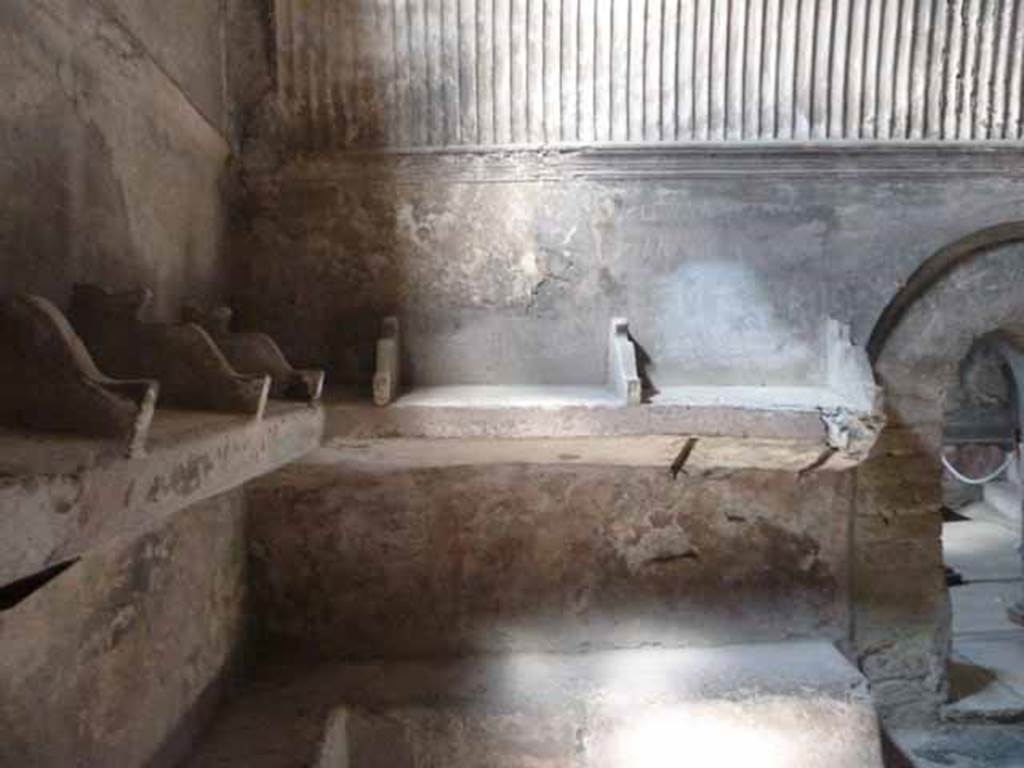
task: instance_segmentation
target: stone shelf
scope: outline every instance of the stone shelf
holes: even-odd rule
[[[120,443],[61,435],[0,430],[0,542],[0,586],[73,558],[115,537],[152,526],[175,511],[228,490],[290,462],[318,447],[323,429],[323,409],[304,404],[270,401],[261,420],[237,414],[160,409],[155,412],[145,454],[132,458],[125,457]]]
[[[507,464],[569,464],[649,467],[662,467],[687,474],[724,470],[755,468],[799,472],[818,467],[824,451],[822,442],[728,437],[693,437],[664,435],[625,436],[615,437],[535,438],[496,440],[492,438],[393,438],[362,440],[335,438],[307,457],[306,463],[386,468],[431,468],[453,466]],[[833,459],[822,464],[829,469],[849,466],[849,462]]]
[[[374,389],[375,409],[363,398],[336,392],[328,395],[325,439],[333,461],[435,465],[509,462],[546,463],[571,462],[672,467],[673,471],[750,467],[796,471],[846,468],[865,458],[882,423],[880,398],[865,351],[852,344],[847,326],[825,317],[820,334],[820,361],[800,382],[784,381],[753,385],[701,381],[700,374],[670,361],[652,381],[643,382],[640,360],[644,355],[633,341],[625,318],[613,318],[609,324],[605,381],[589,386],[576,386],[439,383],[427,386],[404,380],[399,369],[401,338],[397,318],[387,318],[382,327]]]
[[[569,408],[624,408],[619,396],[607,389],[599,387],[533,386],[454,386],[418,387],[400,396],[392,403],[392,407],[419,408],[515,409],[555,410]],[[787,411],[792,412],[846,409],[853,410],[871,410],[869,402],[851,403],[839,392],[826,387],[770,386],[680,386],[666,387],[650,397],[646,405],[679,408],[725,408],[739,410]]]
[[[545,410],[578,407],[621,407],[622,403],[617,395],[607,388],[595,387],[537,386],[455,386],[420,387],[402,395],[392,403],[396,407],[424,407],[492,409],[510,409],[529,408]]]
[[[741,409],[761,409],[775,411],[809,411],[866,408],[867,403],[852,404],[841,393],[826,387],[798,386],[696,386],[681,385],[665,387],[649,401],[654,405],[696,407],[723,407]]]
[[[813,468],[843,469],[862,460],[874,442],[880,422],[877,409],[850,407],[833,391],[810,388],[698,387],[673,389],[639,406],[623,406],[615,394],[601,388],[535,387],[450,387],[417,388],[397,398],[392,404],[382,409],[349,393],[331,392],[326,396],[325,454],[330,460],[428,465],[487,463],[588,463],[670,467],[701,470],[751,467],[795,471]]]

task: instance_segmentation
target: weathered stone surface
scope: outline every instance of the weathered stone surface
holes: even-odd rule
[[[870,551],[870,545],[876,541],[932,541],[940,538],[942,521],[941,516],[922,508],[919,514],[887,517],[868,515],[858,517],[856,523],[857,529],[858,545],[863,547],[863,551]]]
[[[956,724],[944,724],[937,728],[922,728],[896,729],[891,732],[891,737],[916,768],[990,768],[1003,765],[1007,768],[1024,763],[1024,730],[1017,726],[1009,726],[989,723],[972,725]]]
[[[245,621],[245,553],[242,496],[235,492],[193,506],[136,538],[126,538],[90,553],[16,606],[0,613],[0,765],[37,767],[175,765],[211,711],[235,660]]]
[[[778,440],[762,440],[739,437],[700,437],[672,435],[514,438],[399,438],[359,440],[328,438],[321,449],[309,455],[306,460],[313,464],[345,463],[350,466],[420,468],[499,465],[504,464],[651,467],[663,469],[678,477],[694,480],[744,469],[776,470],[800,479],[814,472],[833,470],[833,461],[819,462],[833,455],[816,444],[804,444]]]
[[[324,371],[316,369],[295,370],[290,364],[276,343],[269,335],[256,332],[234,332],[230,329],[232,314],[231,309],[222,305],[206,311],[194,306],[187,306],[184,313],[185,321],[197,324],[205,330],[234,369],[242,374],[265,374],[271,377],[270,396],[275,398],[314,402],[318,401],[322,394],[324,382]]]
[[[225,49],[223,4],[196,2],[189,0],[166,0],[157,4],[142,4],[129,0],[113,0],[109,5],[116,13],[117,23],[122,24],[185,95],[207,122],[222,133],[226,133],[227,107],[224,89],[224,61]]]
[[[862,464],[856,471],[853,572],[854,649],[862,669],[872,683],[872,691],[884,717],[893,722],[916,722],[933,719],[945,695],[945,667],[948,654],[950,610],[942,561],[939,467],[936,454],[885,453]]]
[[[843,638],[847,631],[848,475],[824,472],[798,480],[795,475],[747,471],[673,480],[667,469],[504,465],[420,468],[347,462],[337,457],[334,462],[296,464],[249,486],[254,618],[263,634],[303,653],[350,657],[401,656],[487,650],[563,650],[811,636]]]
[[[516,437],[659,435],[659,462],[687,435],[742,437],[785,473],[733,471],[742,462],[726,443],[697,443],[674,482],[663,469],[573,467],[556,449],[552,466],[509,466],[509,457],[469,468],[455,450],[426,466],[327,461],[291,469],[256,486],[251,547],[262,631],[304,653],[363,654],[673,642],[821,635],[850,642],[887,717],[927,716],[944,694],[949,619],[936,535],[927,521],[940,500],[936,460],[947,382],[974,338],[1022,317],[1020,246],[982,254],[931,292],[903,321],[878,362],[891,429],[856,476],[797,470],[838,469],[869,451],[878,423],[831,408],[829,317],[848,324],[861,344],[890,298],[930,253],[974,231],[1021,217],[1024,187],[1019,149],[817,147],[720,150],[671,147],[351,154],[295,158],[295,146],[362,146],[460,143],[472,134],[470,100],[452,99],[468,74],[449,34],[467,20],[448,1],[408,22],[443,34],[415,39],[424,68],[387,78],[388,45],[323,47],[342,6],[311,0],[287,37],[271,37],[266,4],[168,2],[152,12],[124,0],[37,0],[0,9],[0,62],[11,86],[0,104],[0,150],[17,161],[0,170],[0,264],[4,291],[33,290],[61,303],[72,280],[155,286],[157,320],[176,317],[180,297],[216,293],[221,215],[218,181],[228,151],[217,104],[225,53],[232,87],[247,97],[234,114],[247,140],[231,249],[234,299],[244,327],[268,328],[298,361],[329,364],[339,380],[367,387],[379,316],[396,315],[408,332],[402,369],[415,384],[605,385],[607,320],[626,315],[642,355],[638,375],[661,401],[638,417],[587,406],[496,413],[448,407],[392,407],[371,418],[340,408],[332,419],[344,437]],[[784,101],[765,105],[792,117],[779,136],[969,136],[1020,127],[1020,36],[987,6],[980,34],[946,38],[941,13],[919,25],[910,3],[857,35],[823,37],[825,3],[803,3],[777,50],[810,52],[779,73]],[[109,552],[110,541],[286,459],[317,430],[319,415],[309,411],[294,432],[231,427],[212,435],[187,414],[140,464],[116,461],[95,445],[3,439],[3,464],[35,468],[0,484],[5,571],[12,578],[99,546],[82,564]],[[573,100],[554,99],[563,58],[543,49],[560,25],[542,22],[490,57],[498,63],[529,52],[509,81],[507,136],[477,134],[481,144],[562,139]],[[667,139],[642,108],[668,97],[646,74],[665,67],[640,31],[669,25],[654,5],[629,39],[603,40],[602,53],[631,64],[588,117],[608,116],[607,134],[576,134],[583,141]],[[844,44],[894,66],[892,82],[878,80],[878,113],[827,126],[807,94],[840,92],[813,77]],[[65,696],[32,679],[29,691],[51,696],[65,717],[27,719],[11,748],[33,750],[37,736],[85,712],[86,748],[68,759],[132,764],[159,738],[127,736],[130,754],[114,754],[119,734],[88,707],[103,696]],[[718,89],[756,48],[707,47],[709,71],[679,73],[712,96],[686,127],[730,140],[737,102]],[[70,644],[48,668],[66,680],[90,675]],[[915,75],[940,65],[947,80],[923,109]],[[90,620],[69,597],[68,635],[90,650]],[[225,52],[217,20],[225,10],[252,34]],[[331,79],[292,80],[344,65],[352,92],[322,91]],[[740,29],[740,16],[715,16],[702,41]],[[384,76],[397,118],[381,126],[377,87]],[[305,46],[330,54],[288,69],[288,55]],[[950,65],[973,44],[979,66],[968,73]],[[328,128],[343,103],[373,106]],[[275,7],[276,32],[300,5],[283,1]],[[53,743],[68,756],[77,730],[64,729]],[[318,132],[295,144],[289,118]],[[31,614],[30,633],[63,617]],[[927,27],[929,46],[897,47]],[[418,107],[402,112],[403,97],[420,86]],[[358,44],[367,15],[344,27]],[[75,568],[29,600],[54,593]],[[426,132],[415,141],[400,135],[410,124]],[[13,671],[41,669],[14,656]],[[844,86],[869,84],[850,69]],[[142,728],[121,708],[111,718]],[[276,83],[262,69],[283,64]]]
[[[264,667],[213,726],[189,764],[199,768],[218,768],[241,764],[251,768],[282,768],[300,763],[329,768],[348,766],[366,768],[461,768],[465,766],[571,768],[659,768],[683,764],[696,766],[865,767],[880,765],[878,724],[862,676],[828,644],[820,641],[741,645],[696,649],[645,649],[565,655],[541,654],[486,655],[453,660],[300,666],[293,663]]]
[[[0,101],[0,153],[8,159],[0,172],[0,293],[36,293],[65,308],[71,284],[84,280],[124,287],[147,284],[155,290],[154,317],[165,320],[175,318],[183,297],[214,298],[220,289],[224,204],[219,183],[230,147],[215,127],[216,97],[221,88],[219,46],[207,49],[208,42],[219,42],[218,5],[180,0],[153,5],[119,1],[115,5],[89,0],[40,0],[29,3],[5,3],[0,12],[0,70],[4,71],[3,97]]]
[[[735,446],[726,444],[725,450],[704,452],[698,461],[686,462],[685,467],[676,465],[690,438],[675,436],[622,436],[613,438],[456,439],[400,438],[369,440],[326,439],[322,447],[308,455],[304,461],[309,464],[332,465],[340,462],[352,467],[421,469],[444,467],[508,465],[507,464],[652,467],[698,477],[704,473],[723,469],[722,463],[730,469],[746,466],[750,453],[735,450]],[[788,452],[775,447],[773,454],[763,449],[758,457],[765,463],[807,462],[813,454]]]
[[[933,421],[939,422],[944,409],[943,397],[955,386],[957,368],[966,357],[977,339],[995,331],[1012,330],[1021,322],[1021,299],[1014,287],[1024,280],[1024,243],[1014,242],[992,247],[979,246],[974,256],[945,276],[913,305],[887,340],[877,368],[881,379],[894,394],[893,404],[917,395],[929,400],[940,416]],[[953,312],[948,310],[966,298],[972,299],[970,312]],[[926,422],[932,419],[918,418],[916,422]]]
[[[319,445],[323,413],[306,405],[273,403],[262,422],[238,416],[180,411],[158,411],[151,428],[149,450],[145,456],[127,459],[105,442],[6,432],[0,433],[0,542],[0,586],[81,554],[121,536],[135,534],[155,524],[181,508],[226,491],[301,456]]]
[[[183,408],[243,413],[261,418],[271,386],[271,377],[264,373],[243,374],[235,370],[208,333],[194,323],[177,324],[144,322],[140,317],[153,294],[145,289],[111,293],[95,285],[77,284],[73,289],[69,317],[101,366],[115,376],[152,378],[160,383],[161,405]]]
[[[858,513],[863,516],[875,515],[890,519],[904,515],[919,515],[927,512],[936,514],[941,502],[940,464],[938,455],[906,454],[890,456],[884,455],[869,460],[862,465],[863,471],[859,474],[857,488],[859,499]]]
[[[934,722],[938,707],[946,700],[948,688],[947,667],[950,640],[948,599],[943,591],[935,584],[932,599],[944,600],[945,604],[918,620],[894,610],[876,617],[869,609],[863,611],[855,601],[855,630],[853,640],[860,666],[871,683],[872,696],[884,720],[891,725]],[[914,578],[914,574],[906,573],[904,579]]]
[[[605,707],[588,702],[539,716],[529,711],[495,712],[492,708],[420,706],[384,710],[340,709],[333,712],[315,768],[469,768],[479,766],[494,768],[617,768],[634,765],[649,768],[678,766],[682,755],[686,765],[697,767],[756,765],[766,768],[864,768],[882,765],[876,716],[866,690],[849,702],[809,692],[787,696],[758,694],[747,691],[732,698],[679,702],[664,694],[660,703],[632,700]],[[344,746],[326,744],[328,739]]]
[[[99,371],[84,345],[60,311],[47,300],[34,296],[17,296],[0,302],[0,404],[0,423],[9,428],[64,432],[116,441],[130,455],[142,452],[154,411],[159,385],[151,380],[113,380]]]
[[[622,463],[670,466],[687,439],[695,439],[686,461],[699,469],[749,467],[799,472],[846,469],[863,460],[878,434],[880,418],[874,413],[860,413],[839,409],[826,414],[809,403],[782,405],[762,391],[698,388],[676,402],[623,407],[621,399],[606,388],[532,387],[442,387],[417,390],[403,395],[388,408],[371,408],[364,399],[340,392],[329,393],[326,399],[325,442],[354,448],[366,441],[387,451],[387,440],[426,440],[425,444],[449,441],[456,446],[489,440],[501,443],[496,455],[520,455],[524,461],[550,462],[551,452],[542,448],[535,460],[528,455],[529,445],[577,444],[567,452],[576,455],[575,462],[593,457],[602,464],[614,459],[616,444],[621,445]],[[674,445],[678,449],[666,464],[660,460],[665,450]]]

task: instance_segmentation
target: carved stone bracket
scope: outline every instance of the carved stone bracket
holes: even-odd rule
[[[624,318],[612,318],[610,326],[608,357],[608,385],[621,398],[624,405],[631,406],[640,405],[642,396],[642,383],[638,373],[635,346],[629,335],[629,327],[628,320]]]
[[[114,380],[100,372],[86,347],[57,307],[42,297],[27,295],[9,298],[0,303],[0,421],[7,426],[80,434],[84,436],[123,441],[130,456],[142,453],[158,393],[158,383],[150,380]]]
[[[224,305],[208,310],[190,306],[185,308],[184,316],[185,320],[199,325],[212,337],[235,370],[247,374],[268,374],[271,378],[270,397],[281,399],[315,402],[322,396],[325,375],[321,369],[294,369],[276,342],[267,334],[256,332],[234,332],[230,330],[232,310]]]
[[[373,395],[375,404],[379,406],[387,405],[397,396],[400,384],[400,327],[398,318],[393,316],[383,318],[381,326],[381,335],[377,341],[376,354],[376,370],[373,380]]]
[[[194,323],[174,324],[141,322],[139,315],[152,296],[147,289],[113,293],[91,285],[76,285],[73,290],[70,319],[95,359],[104,370],[115,376],[152,378],[160,381],[161,403],[182,408],[242,413],[261,417],[269,394],[271,378],[265,374],[255,375],[241,374],[235,370],[207,332]]]

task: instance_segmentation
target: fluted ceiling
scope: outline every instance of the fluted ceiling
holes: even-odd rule
[[[1024,55],[1024,0],[276,0],[274,13],[279,101],[296,146],[307,150],[639,142],[866,141],[1021,141]]]

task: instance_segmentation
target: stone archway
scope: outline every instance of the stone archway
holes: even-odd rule
[[[950,631],[950,610],[943,569],[941,539],[941,466],[939,456],[947,390],[961,361],[979,337],[1024,322],[1024,221],[986,229],[950,244],[924,262],[882,313],[869,341],[869,351],[886,398],[887,425],[869,459],[856,472],[856,508],[852,573],[854,621],[852,643],[859,662],[871,682],[881,713],[895,724],[933,719],[946,697]]]
[[[876,362],[890,337],[916,302],[948,275],[969,262],[980,253],[1006,244],[1024,240],[1024,221],[1012,221],[991,226],[967,235],[944,247],[924,261],[911,275],[882,311],[871,332],[867,346],[867,351],[871,362]]]

